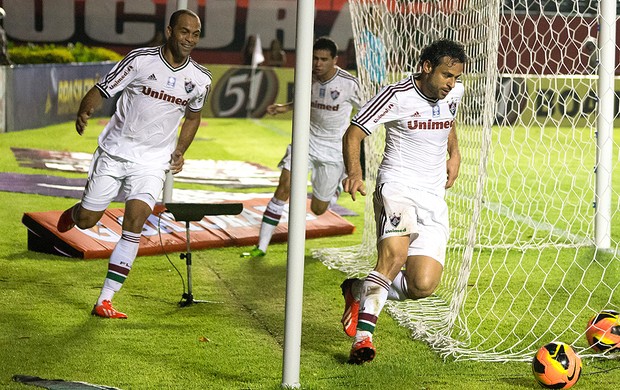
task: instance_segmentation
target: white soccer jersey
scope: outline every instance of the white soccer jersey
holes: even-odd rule
[[[176,139],[179,125],[187,109],[196,112],[201,110],[210,89],[212,76],[209,71],[189,58],[182,66],[173,69],[163,57],[163,47],[134,49],[95,85],[108,98],[122,91],[115,112],[99,137],[99,146],[111,155],[142,164],[156,164],[167,167],[172,153],[176,147]]]
[[[323,82],[314,77],[312,81],[311,96],[310,139],[310,146],[316,150],[326,147],[342,161],[342,137],[349,124],[353,107],[359,109],[361,104],[358,80],[349,73],[337,67],[335,75],[327,81]]]
[[[413,79],[418,75],[413,75],[403,80],[385,87],[358,112],[351,121],[369,135],[381,124],[385,124],[386,132],[384,155],[379,168],[377,180],[377,184],[394,181],[441,196],[445,196],[447,139],[454,122],[459,104],[464,92],[464,86],[458,81],[448,95],[442,100],[426,98],[416,85]]]

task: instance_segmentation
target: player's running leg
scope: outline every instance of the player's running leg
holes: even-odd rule
[[[286,202],[273,197],[270,201],[263,215],[259,235],[258,245],[251,250],[252,251],[242,253],[241,257],[264,257],[274,232],[282,216],[283,210]]]
[[[373,344],[372,339],[378,317],[386,301],[391,282],[387,277],[376,271],[372,271],[363,282],[360,300],[360,308],[358,318],[357,328],[354,341],[350,352],[349,363],[356,364],[360,364],[372,361],[376,354],[376,350]]]
[[[141,234],[123,231],[121,238],[115,247],[109,260],[108,269],[101,292],[96,304],[92,310],[92,314],[101,317],[123,319],[127,318],[127,315],[116,310],[112,306],[111,302],[114,294],[120,290],[127,277],[138,252],[140,238]]]

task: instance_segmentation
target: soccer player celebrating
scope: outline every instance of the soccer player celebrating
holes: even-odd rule
[[[357,192],[366,195],[359,159],[359,142],[371,133],[381,124],[385,124],[386,136],[383,159],[378,170],[374,202],[377,237],[378,260],[374,269],[365,279],[346,279],[341,286],[346,305],[342,321],[345,334],[355,337],[350,354],[350,363],[359,364],[373,360],[376,352],[372,339],[378,317],[387,299],[399,300],[424,298],[433,293],[441,279],[449,231],[447,206],[444,199],[445,191],[453,185],[457,177],[461,160],[456,133],[455,118],[464,90],[459,79],[463,72],[466,56],[462,45],[449,40],[437,40],[423,49],[419,60],[420,72],[385,87],[355,114],[343,138],[343,153],[348,177],[343,180],[343,188],[355,200]]]
[[[170,170],[173,174],[181,171],[184,163],[184,154],[192,142],[201,122],[201,110],[210,90],[212,78],[210,72],[190,58],[190,53],[198,42],[201,29],[200,18],[193,12],[185,9],[173,12],[166,30],[167,41],[163,46],[137,49],[132,51],[93,87],[82,100],[77,114],[76,127],[78,134],[82,135],[94,110],[101,106],[104,98],[109,98],[122,91],[115,113],[98,138],[98,147],[94,154],[89,171],[87,184],[80,202],[64,212],[56,225],[60,232],[65,232],[76,226],[82,229],[93,227],[100,219],[109,205],[121,190],[125,198],[125,210],[122,225],[122,234],[109,259],[107,274],[99,298],[92,311],[93,315],[109,318],[128,318],[125,314],[114,309],[110,301],[126,279],[138,252],[143,225],[151,213],[163,187],[166,171]],[[184,116],[184,120],[177,140],[178,128]]]
[[[342,158],[342,136],[348,125],[353,108],[360,108],[359,87],[358,80],[349,73],[337,66],[337,47],[334,41],[326,37],[321,37],[316,40],[313,46],[313,74],[311,90],[311,106],[309,148],[309,164],[312,172],[311,177],[312,188],[311,211],[317,215],[321,215],[338,199],[340,182],[344,176],[344,164]],[[249,252],[242,253],[241,257],[261,257],[265,255],[274,232],[281,218],[284,207],[289,198],[291,189],[291,145],[289,145],[284,156],[278,166],[282,169],[277,188],[264,213],[260,229],[258,245]],[[268,107],[267,112],[272,115],[288,112],[293,109],[293,101],[285,104],[275,104]]]

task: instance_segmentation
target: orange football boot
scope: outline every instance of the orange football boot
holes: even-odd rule
[[[371,362],[374,358],[376,354],[376,350],[374,346],[370,337],[364,337],[361,341],[353,343],[352,348],[350,352],[349,363],[352,364],[362,364],[366,362]]]
[[[114,309],[110,301],[108,300],[104,300],[101,305],[95,305],[92,310],[91,314],[95,316],[106,318],[121,319],[127,319],[127,315]]]
[[[353,283],[359,281],[359,279],[346,279],[341,285],[342,294],[345,300],[345,308],[341,320],[344,332],[351,337],[355,337],[358,320],[358,316],[360,301],[353,296],[352,289]]]

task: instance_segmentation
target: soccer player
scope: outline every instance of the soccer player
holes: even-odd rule
[[[359,94],[359,84],[357,79],[349,73],[337,66],[337,47],[334,41],[327,37],[320,37],[313,43],[313,73],[311,91],[311,110],[309,135],[309,164],[312,172],[311,177],[312,188],[311,211],[317,215],[321,215],[335,203],[340,192],[339,186],[344,174],[344,164],[342,158],[342,136],[348,125],[353,108],[358,109],[361,104]],[[289,199],[291,187],[291,145],[289,144],[285,154],[279,165],[281,172],[277,188],[264,213],[260,229],[258,245],[249,252],[242,253],[241,257],[261,257],[265,255],[274,232],[281,218],[285,204]],[[274,104],[267,107],[267,112],[273,116],[293,110],[293,101],[285,104]]]
[[[419,62],[420,72],[385,87],[359,110],[353,119],[343,138],[343,153],[348,176],[343,181],[343,188],[355,200],[357,192],[367,195],[359,161],[359,143],[381,124],[385,124],[386,136],[383,158],[378,171],[374,200],[378,259],[374,270],[364,279],[346,279],[341,286],[346,305],[342,321],[345,333],[355,338],[350,353],[349,363],[359,364],[373,360],[376,352],[372,339],[378,317],[387,299],[399,300],[424,298],[432,294],[440,282],[448,237],[448,210],[444,199],[445,191],[453,185],[457,177],[461,160],[456,133],[455,117],[465,89],[459,79],[463,72],[466,56],[462,45],[450,40],[438,40],[423,48]]]
[[[134,49],[93,87],[82,100],[77,114],[76,129],[81,136],[84,132],[89,119],[105,98],[109,98],[122,91],[115,113],[98,138],[98,147],[93,156],[87,183],[81,201],[64,212],[59,219],[57,227],[60,232],[65,232],[76,226],[82,229],[93,227],[100,219],[111,202],[121,190],[125,198],[125,210],[122,225],[122,234],[109,259],[107,274],[99,297],[92,311],[93,315],[110,318],[128,318],[125,314],[114,309],[110,301],[126,279],[138,252],[143,226],[163,189],[166,171],[170,170],[173,174],[181,171],[184,163],[184,154],[192,142],[201,122],[201,110],[210,90],[212,78],[210,72],[191,58],[190,53],[199,41],[201,22],[197,15],[185,9],[173,12],[166,30],[167,41],[163,46]],[[177,140],[178,128],[184,116],[184,120]]]

